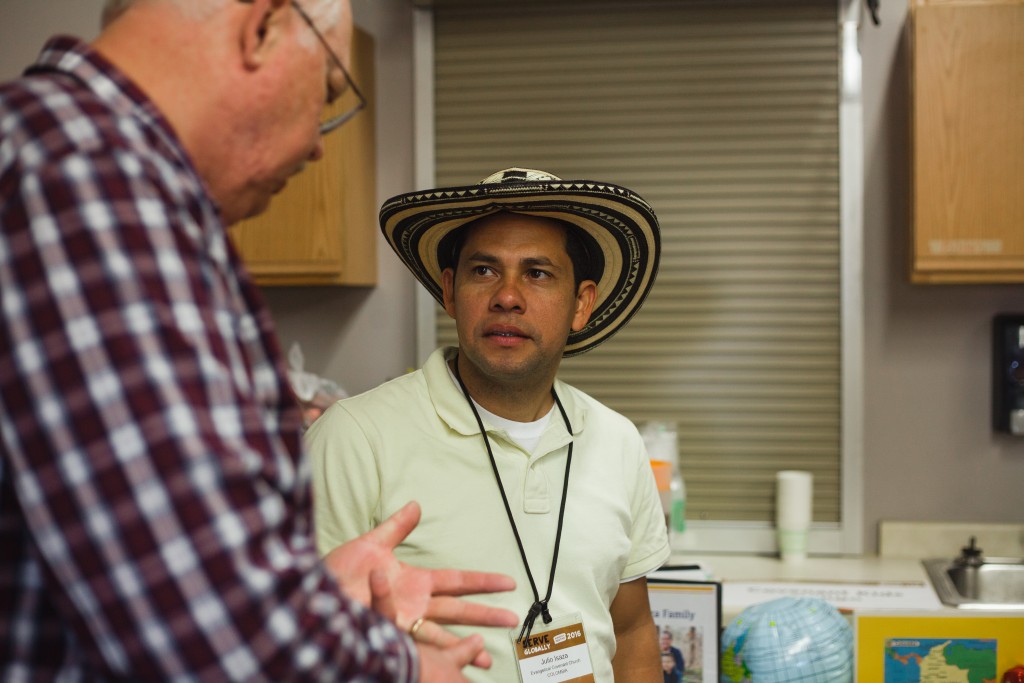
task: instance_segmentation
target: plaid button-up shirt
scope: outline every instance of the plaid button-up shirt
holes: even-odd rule
[[[301,449],[299,411],[290,392],[269,316],[229,242],[212,200],[171,128],[144,94],[88,46],[72,38],[56,38],[22,79],[0,86],[0,680],[268,680],[407,681],[417,676],[411,641],[388,621],[342,596],[317,559],[313,542],[308,465]]]

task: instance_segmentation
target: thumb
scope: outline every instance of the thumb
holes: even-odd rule
[[[411,501],[389,517],[365,536],[376,544],[393,550],[409,535],[419,522],[421,513],[418,503]]]
[[[398,611],[391,585],[384,570],[380,569],[372,569],[369,576],[369,585],[371,597],[370,607],[397,624],[401,628],[406,629],[407,625],[398,623]]]

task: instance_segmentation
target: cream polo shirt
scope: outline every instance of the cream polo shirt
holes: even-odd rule
[[[476,421],[462,392],[449,375],[445,361],[456,349],[437,349],[421,370],[394,379],[366,393],[334,403],[310,428],[305,439],[312,459],[317,542],[321,554],[371,529],[413,499],[422,505],[422,522],[395,551],[400,560],[425,567],[469,569],[510,574],[518,584],[514,592],[470,597],[475,601],[507,608],[524,618],[534,598]],[[638,432],[630,421],[565,383],[556,380],[555,389],[572,423],[574,444],[563,530],[550,609],[552,616],[582,613],[597,682],[613,681],[611,661],[616,649],[609,608],[622,580],[645,575],[665,563],[670,553],[663,514],[650,465]],[[560,413],[554,413],[532,455],[510,440],[506,432],[488,426],[488,437],[540,597],[547,591],[570,437]],[[455,633],[482,632],[495,663],[489,672],[467,667],[465,674],[473,681],[513,682],[518,680],[507,629],[452,627]]]

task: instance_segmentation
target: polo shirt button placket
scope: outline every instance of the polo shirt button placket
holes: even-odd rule
[[[524,512],[534,514],[545,514],[550,513],[552,509],[547,478],[539,468],[536,460],[528,464],[526,472],[526,478],[524,494]]]

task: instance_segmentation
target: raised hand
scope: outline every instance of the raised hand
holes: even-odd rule
[[[459,596],[507,591],[515,588],[515,583],[510,577],[500,574],[450,569],[425,569],[399,562],[393,551],[419,523],[420,507],[412,501],[395,513],[375,529],[334,549],[324,557],[325,566],[334,575],[347,595],[389,617],[401,628],[408,631],[419,619],[423,619],[416,631],[416,640],[443,648],[464,647],[465,643],[438,624],[516,627],[519,617],[509,610],[481,605],[463,600]],[[481,649],[472,660],[476,666],[490,666],[490,657]]]

